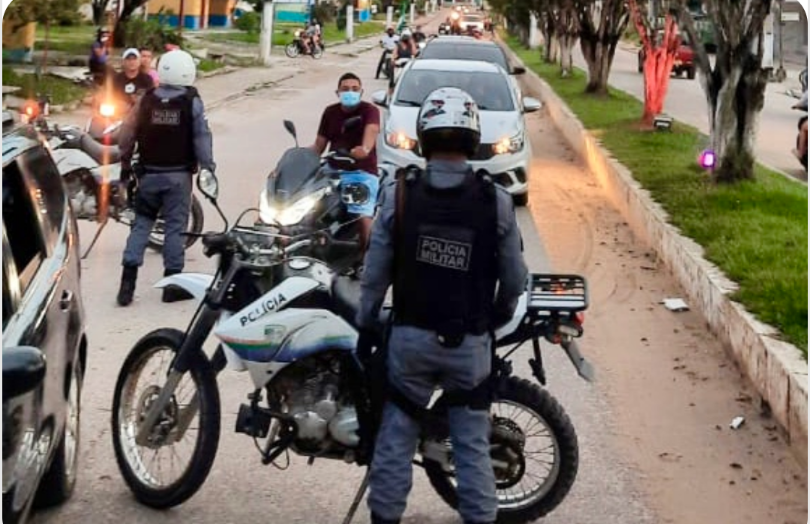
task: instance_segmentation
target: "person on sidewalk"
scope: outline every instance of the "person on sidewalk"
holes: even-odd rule
[[[380,210],[375,220],[361,281],[361,297],[357,320],[361,340],[372,339],[380,329],[378,316],[389,286],[393,282],[393,324],[388,341],[388,398],[373,453],[368,501],[373,524],[399,524],[412,484],[412,463],[421,430],[417,417],[424,412],[437,386],[441,386],[450,400],[449,420],[458,488],[458,510],[466,524],[494,524],[497,511],[496,485],[490,457],[490,378],[493,343],[490,332],[510,319],[525,288],[528,273],[522,252],[522,243],[511,196],[487,176],[474,172],[467,160],[477,152],[481,136],[478,106],[469,94],[457,88],[440,88],[427,95],[417,118],[417,138],[428,165],[424,171],[414,166],[399,172],[396,180],[384,188]]]
[[[372,198],[358,210],[359,239],[361,254],[366,250],[376,203],[376,197],[379,187],[376,147],[377,138],[380,131],[380,119],[379,110],[372,104],[362,100],[362,84],[360,78],[350,71],[340,77],[336,93],[340,102],[329,106],[324,110],[314,144],[310,147],[321,156],[329,145],[331,151],[346,149],[356,161],[353,165],[346,165],[330,159],[329,167],[336,170],[345,171],[356,181],[360,181],[369,188]],[[347,121],[360,116],[360,122],[354,125],[347,126]]]
[[[159,86],[159,76],[156,70],[151,66],[154,58],[152,50],[147,47],[140,47],[140,62],[141,71],[149,75],[153,82],[154,87]]]
[[[162,81],[161,86],[148,91],[127,118],[122,128],[120,143],[121,153],[122,181],[137,188],[133,204],[136,215],[123,255],[123,270],[117,301],[120,306],[128,306],[133,300],[139,268],[142,264],[150,233],[158,216],[162,216],[165,223],[163,252],[164,276],[180,273],[184,267],[184,239],[182,235],[187,226],[190,211],[193,174],[200,168],[211,172],[215,171],[211,133],[204,113],[204,105],[196,89],[192,87],[196,78],[196,68],[192,55],[180,49],[163,54],[157,66]],[[185,291],[172,287],[163,289],[162,302],[172,302],[192,298]],[[137,172],[133,172],[132,159],[136,146],[140,156]]]
[[[151,77],[147,74],[141,71],[141,55],[137,48],[127,48],[123,54],[123,63],[122,70],[113,77],[113,91],[117,100],[127,106],[124,111],[129,111],[146,91],[154,87],[154,83]]]

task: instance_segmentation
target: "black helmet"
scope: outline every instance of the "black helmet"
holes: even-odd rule
[[[422,156],[429,159],[434,152],[455,152],[464,154],[469,158],[474,156],[479,146],[481,136],[479,111],[475,100],[466,92],[458,88],[444,87],[431,92],[425,99],[419,112],[417,124],[417,135]]]

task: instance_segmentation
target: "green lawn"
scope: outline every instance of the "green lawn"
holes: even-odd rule
[[[226,33],[217,33],[206,35],[206,39],[217,42],[235,42],[251,44],[258,44],[260,39],[259,33],[253,33],[238,31],[234,31]],[[273,46],[285,46],[293,40],[295,30],[304,28],[299,24],[276,23],[274,27]],[[354,23],[354,38],[361,38],[382,32],[384,24],[376,21],[371,21],[363,23]],[[323,35],[326,45],[345,42],[345,31],[339,31],[334,23],[330,23],[323,26]]]
[[[709,140],[694,128],[676,122],[670,133],[639,130],[638,124],[643,108],[642,102],[623,92],[612,90],[609,97],[597,99],[584,94],[587,74],[578,69],[570,79],[560,79],[558,66],[543,63],[539,52],[526,50],[515,37],[505,37],[506,41],[527,66],[540,75],[569,106],[584,124],[618,160],[630,169],[635,177],[669,213],[671,223],[705,248],[705,256],[741,287],[734,297],[761,320],[778,328],[787,340],[800,348],[807,357],[808,293],[807,269],[808,237],[808,201],[807,188],[761,166],[757,167],[756,180],[731,186],[711,184],[705,171],[697,165],[697,157]]]
[[[38,82],[34,74],[17,74],[11,67],[5,66],[2,69],[2,86],[13,86],[22,88],[21,92],[14,93],[14,96],[22,98],[32,98],[37,94],[50,94],[53,105],[58,105],[76,101],[82,99],[88,91],[68,80],[48,75],[43,75]]]
[[[90,51],[90,47],[95,38],[95,27],[90,25],[62,26],[51,27],[50,32],[49,50],[60,51],[71,54],[84,55],[89,55]],[[45,28],[43,24],[37,24],[36,37],[36,50],[44,50],[45,36]]]

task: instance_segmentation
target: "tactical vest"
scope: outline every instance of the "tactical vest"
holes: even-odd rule
[[[395,262],[393,294],[396,323],[436,331],[439,335],[457,338],[466,334],[480,335],[490,330],[497,275],[497,254],[498,246],[496,193],[491,180],[470,172],[462,186],[446,189],[433,188],[424,180],[425,174],[418,170],[413,170],[398,181],[395,235]]]
[[[196,159],[193,140],[193,101],[198,95],[196,89],[187,86],[185,94],[169,98],[160,98],[152,88],[145,93],[141,101],[137,131],[137,138],[140,162],[143,166],[161,169],[178,168],[196,170]]]

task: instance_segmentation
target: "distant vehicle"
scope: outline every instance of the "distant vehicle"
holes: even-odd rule
[[[696,66],[694,62],[694,50],[690,44],[688,37],[685,33],[678,36],[681,40],[679,47],[676,53],[675,59],[672,70],[672,73],[679,76],[685,73],[688,79],[694,79],[696,75]],[[643,74],[644,68],[645,57],[646,55],[643,46],[638,53],[638,72]],[[663,30],[659,34],[659,38],[663,36]]]
[[[464,14],[461,18],[459,22],[460,28],[463,33],[468,33],[477,28],[482,32],[485,30],[485,26],[483,17],[479,15],[471,14]]]
[[[84,310],[81,295],[78,232],[62,179],[46,147],[31,126],[16,126],[6,122],[9,115],[4,113],[3,154],[2,252],[3,376],[3,523],[23,524],[34,506],[51,506],[67,500],[74,490],[77,471],[80,425],[80,394],[86,366],[87,344],[84,328]]]

